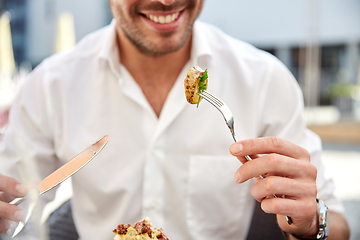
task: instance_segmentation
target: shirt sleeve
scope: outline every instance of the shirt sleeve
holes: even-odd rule
[[[344,208],[341,202],[334,195],[334,185],[332,179],[325,177],[324,170],[324,166],[321,160],[322,144],[319,136],[307,129],[303,114],[304,109],[302,92],[296,80],[283,64],[275,60],[269,71],[270,73],[262,85],[262,91],[259,112],[259,136],[276,136],[301,146],[308,150],[311,156],[311,163],[317,167],[318,173],[317,180],[318,198],[323,200],[328,206],[330,210],[344,213]]]

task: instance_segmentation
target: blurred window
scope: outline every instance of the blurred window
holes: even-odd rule
[[[10,1],[5,1],[7,2],[6,6],[7,10],[10,14],[11,18],[10,17],[10,22],[12,37],[12,41],[15,61],[19,66],[25,59],[24,58],[24,49],[26,45],[25,43],[26,37],[25,38],[26,32],[26,22],[25,24],[26,16],[26,4],[25,0],[12,0]]]
[[[345,45],[336,45],[332,46],[323,46],[321,49],[321,72],[319,93],[320,101],[320,105],[330,105],[334,103],[334,99],[332,99],[331,94],[331,90],[335,85],[337,83],[347,83],[348,81],[346,73],[346,49]]]

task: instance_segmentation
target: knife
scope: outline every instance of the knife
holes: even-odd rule
[[[39,195],[43,194],[57,186],[73,175],[88,163],[104,148],[108,141],[108,136],[106,135],[95,143],[76,156],[68,162],[59,168],[44,179],[37,185],[37,190],[39,191]],[[30,205],[29,210],[24,222],[20,222],[11,238],[16,236],[22,229],[28,220],[34,207],[34,206]],[[26,199],[26,197],[17,197],[7,202],[10,204],[18,205]]]

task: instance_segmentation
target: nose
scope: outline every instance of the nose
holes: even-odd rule
[[[160,2],[164,5],[170,5],[176,1],[177,0],[158,0],[156,1]],[[157,0],[155,0],[153,0],[155,1]]]

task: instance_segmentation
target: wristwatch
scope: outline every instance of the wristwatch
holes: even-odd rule
[[[325,239],[328,237],[330,228],[330,215],[328,207],[325,204],[322,200],[316,199],[317,203],[317,214],[319,218],[319,230],[316,238],[308,238],[300,237],[296,235],[292,234],[295,237],[301,240],[318,240]]]

